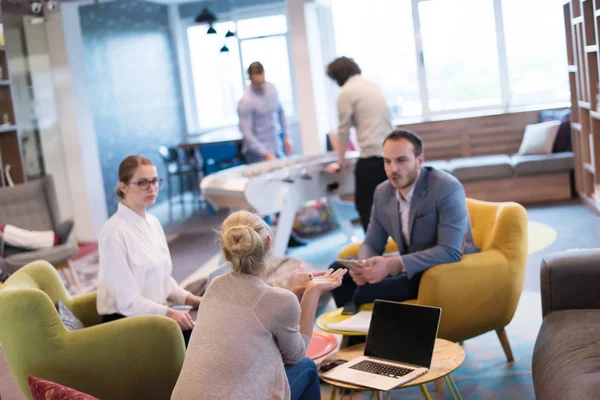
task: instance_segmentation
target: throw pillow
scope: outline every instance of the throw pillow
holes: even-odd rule
[[[95,397],[78,391],[59,384],[31,376],[28,376],[28,382],[33,400],[100,400]]]
[[[84,327],[83,323],[66,307],[61,300],[58,300],[57,307],[58,312],[63,323],[68,330],[72,331],[85,328]]]
[[[560,125],[560,121],[549,121],[541,123],[529,125],[526,127],[522,142],[518,152],[520,155],[543,154],[551,154],[556,136]]]
[[[17,227],[10,224],[3,225],[0,225],[0,233],[2,233],[4,242],[8,245],[18,248],[33,250],[56,246],[61,242],[59,237],[53,230],[43,231],[34,231]]]
[[[567,152],[572,150],[571,141],[570,109],[567,109],[560,110],[548,110],[540,111],[539,116],[539,122],[556,121],[560,121],[561,123],[553,147],[553,153]]]

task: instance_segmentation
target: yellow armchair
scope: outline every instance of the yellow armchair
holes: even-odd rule
[[[523,288],[527,256],[527,214],[523,206],[514,202],[496,203],[467,199],[467,204],[471,221],[474,243],[482,249],[480,253],[465,255],[460,262],[435,266],[424,273],[420,281],[418,297],[407,302],[415,304],[437,306],[443,308],[438,337],[457,342],[472,338],[492,330],[496,331],[508,361],[513,361],[512,351],[504,328],[509,324],[513,317]],[[340,258],[357,256],[360,243],[353,243],[339,253]],[[390,238],[385,252],[397,251],[397,246]]]

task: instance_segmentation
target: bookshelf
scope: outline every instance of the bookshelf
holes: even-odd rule
[[[0,186],[6,185],[5,172],[6,165],[11,165],[10,174],[15,184],[22,183],[26,180],[26,176],[23,161],[23,155],[20,136],[16,122],[13,99],[13,95],[8,64],[7,50],[5,46],[0,46]],[[2,10],[0,10],[0,24],[2,24]]]
[[[600,0],[571,0],[563,2],[564,22],[565,26],[569,77],[571,96],[571,111],[572,143],[575,156],[575,183],[577,191],[585,203],[600,214],[600,116],[599,81],[600,11]]]

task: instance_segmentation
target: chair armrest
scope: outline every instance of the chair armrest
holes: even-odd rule
[[[544,317],[549,313],[553,311],[572,309],[600,309],[600,296],[598,296],[598,282],[600,282],[600,249],[590,249],[567,252],[555,253],[543,258],[541,268],[540,277],[542,304],[542,313]]]
[[[12,255],[5,259],[8,265],[14,270],[16,270],[34,261],[43,260],[55,265],[67,261],[77,253],[79,248],[76,244],[68,243],[45,249],[28,251]]]
[[[478,253],[465,255],[460,262],[438,265],[424,272],[419,287],[417,304],[441,307],[442,313],[439,336],[452,341],[464,340],[488,331],[501,328],[509,323],[518,302],[520,291],[514,294],[513,285],[514,278],[510,274],[510,269],[506,258],[499,250],[491,250]]]
[[[74,224],[74,223],[73,219],[68,219],[58,224],[55,228],[55,233],[58,235],[59,239],[59,243],[62,244],[66,243],[72,231]]]
[[[96,302],[97,296],[97,292],[93,292],[87,294],[71,298],[71,302],[67,306],[83,324],[84,326],[89,327],[102,323],[102,317],[97,312]]]
[[[54,353],[39,370],[45,372],[41,378],[55,381],[102,399],[131,399],[170,398],[172,392],[182,367],[185,355],[185,347],[182,332],[175,322],[165,317],[157,316],[140,316],[127,318],[63,334],[63,347]]]

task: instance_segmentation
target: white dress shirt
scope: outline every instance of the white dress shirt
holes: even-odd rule
[[[411,206],[411,201],[413,196],[415,184],[407,194],[406,198],[403,197],[400,192],[396,190],[396,198],[399,204],[399,212],[401,217],[402,233],[405,240],[406,246],[410,245],[409,219],[410,208]]]
[[[349,139],[351,126],[356,127],[356,136],[360,151],[360,158],[366,158],[375,156],[381,157],[383,153],[383,141],[393,130],[390,111],[383,93],[380,88],[360,75],[354,75],[348,79],[341,89],[338,95],[338,108],[339,124],[338,131],[340,147],[346,148]]]
[[[146,213],[145,219],[126,206],[120,203],[117,211],[104,225],[99,236],[99,258],[100,264],[98,280],[97,303],[97,310],[100,315],[119,313],[125,316],[148,315],[165,315],[168,310],[166,300],[179,304],[184,304],[189,292],[180,287],[172,277],[172,262],[166,238],[159,220],[153,215]]]

